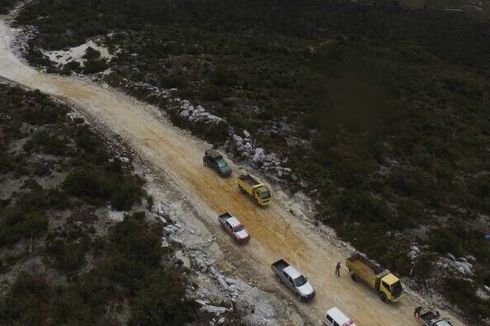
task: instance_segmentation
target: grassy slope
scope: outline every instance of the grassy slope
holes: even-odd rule
[[[405,255],[410,242],[427,243],[433,252],[475,255],[479,262],[476,267],[479,282],[488,282],[489,248],[482,238],[483,225],[476,223],[479,214],[490,214],[490,184],[487,173],[490,160],[488,127],[490,122],[488,61],[490,26],[465,16],[426,10],[407,10],[392,4],[362,5],[333,1],[225,1],[215,0],[155,1],[151,0],[116,3],[112,1],[91,1],[65,2],[42,0],[26,9],[19,18],[20,23],[36,23],[42,34],[30,45],[53,49],[81,44],[86,38],[116,32],[106,43],[120,46],[123,50],[112,63],[113,72],[108,79],[113,85],[124,86],[123,78],[146,82],[161,87],[178,87],[182,97],[200,101],[228,120],[235,127],[248,129],[257,135],[259,143],[287,154],[297,174],[309,181],[324,204],[319,219],[333,226],[341,236],[400,273],[407,273],[411,267]],[[310,141],[312,148],[288,147],[284,137],[275,137],[267,131],[281,118],[296,127],[292,134]],[[489,304],[473,305],[475,315],[490,316]],[[419,225],[427,225],[429,231],[414,231]],[[42,62],[33,50],[31,62]],[[416,277],[425,278],[427,271],[416,271]],[[249,106],[259,106],[259,110],[248,110]]]

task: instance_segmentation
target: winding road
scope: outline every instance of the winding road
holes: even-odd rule
[[[120,136],[143,159],[157,170],[165,171],[195,203],[204,219],[209,219],[208,226],[219,229],[216,218],[218,212],[230,211],[241,219],[252,234],[252,241],[241,249],[249,265],[261,274],[263,278],[270,279],[268,284],[275,284],[269,266],[275,259],[285,258],[303,271],[317,291],[316,298],[310,304],[302,304],[291,296],[291,301],[306,315],[311,317],[311,322],[305,319],[305,323],[319,324],[326,309],[336,305],[355,320],[358,325],[409,325],[418,325],[413,316],[413,308],[419,304],[417,295],[409,294],[398,304],[383,304],[374,292],[365,286],[352,282],[346,274],[340,278],[335,276],[333,270],[337,261],[344,261],[345,253],[322,237],[320,233],[314,231],[304,222],[293,216],[278,203],[274,201],[268,208],[260,208],[238,191],[235,178],[223,179],[218,177],[210,170],[202,166],[202,154],[209,145],[174,126],[156,113],[157,109],[117,91],[81,79],[44,74],[28,66],[14,54],[10,46],[14,33],[5,19],[0,17],[0,76],[20,85],[54,96],[73,106],[106,129]],[[447,312],[441,312],[456,321],[456,325],[464,325]],[[289,295],[278,283],[277,290]],[[241,167],[231,166],[236,170]]]

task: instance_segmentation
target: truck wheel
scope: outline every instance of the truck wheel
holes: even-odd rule
[[[354,282],[358,282],[359,279],[357,275],[353,272],[350,273],[351,277],[351,278]]]
[[[296,294],[296,296],[300,302],[303,302],[304,301],[300,294]]]
[[[381,300],[382,301],[385,303],[387,302],[387,298],[385,294],[381,292],[379,293],[379,297]]]

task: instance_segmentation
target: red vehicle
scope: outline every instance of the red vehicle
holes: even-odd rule
[[[250,236],[243,225],[242,225],[238,219],[227,212],[219,215],[218,219],[223,229],[232,236],[237,243],[242,244],[246,243],[250,240]]]

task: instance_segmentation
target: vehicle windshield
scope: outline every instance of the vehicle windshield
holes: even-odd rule
[[[241,225],[238,226],[237,225],[234,229],[234,232],[239,232],[243,230],[245,228]]]
[[[266,199],[270,197],[270,195],[269,191],[268,191],[264,189],[260,189],[257,191],[260,198],[262,199]]]
[[[221,168],[223,168],[227,166],[226,162],[222,159],[220,159],[216,161],[217,166]]]
[[[305,277],[301,275],[301,276],[297,277],[299,278],[294,279],[294,283],[296,287],[299,287],[305,285],[307,281]]]
[[[390,286],[391,293],[394,298],[398,297],[402,292],[402,286],[400,282],[401,281],[398,281]]]

